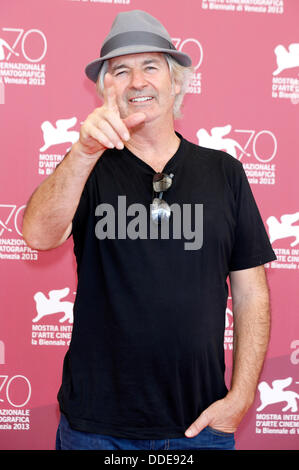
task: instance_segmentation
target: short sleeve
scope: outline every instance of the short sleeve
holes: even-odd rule
[[[269,239],[261,216],[255,200],[245,172],[241,164],[236,166],[237,172],[237,177],[235,177],[235,189],[234,189],[236,201],[236,222],[234,243],[229,264],[229,270],[232,271],[246,269],[262,265],[268,262],[275,260],[276,256],[273,250]]]

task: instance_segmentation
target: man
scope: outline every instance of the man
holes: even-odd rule
[[[263,264],[275,258],[241,163],[225,153],[199,147],[186,140],[174,130],[174,114],[186,88],[186,77],[191,65],[190,57],[175,49],[167,32],[158,20],[143,11],[130,11],[117,16],[103,45],[100,58],[87,65],[86,72],[103,94],[104,104],[91,113],[81,127],[80,137],[53,174],[44,181],[31,197],[24,216],[23,235],[29,245],[42,251],[60,246],[72,233],[77,263],[78,281],[71,346],[65,357],[62,383],[58,396],[61,412],[57,449],[165,449],[234,448],[234,433],[253,401],[269,338],[269,297]],[[224,356],[223,345],[228,275],[231,285],[234,314],[234,366],[231,386],[228,392],[224,382]],[[148,218],[143,217],[142,207],[147,210]],[[140,217],[132,219],[138,209]]]

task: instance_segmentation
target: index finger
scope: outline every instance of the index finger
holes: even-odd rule
[[[105,75],[104,80],[104,88],[103,92],[104,100],[105,104],[110,108],[116,108],[118,109],[116,97],[116,93],[112,75],[111,74],[107,72]]]

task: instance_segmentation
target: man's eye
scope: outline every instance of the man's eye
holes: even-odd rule
[[[119,76],[126,74],[128,72],[125,70],[122,70],[115,72],[115,75],[116,77]]]

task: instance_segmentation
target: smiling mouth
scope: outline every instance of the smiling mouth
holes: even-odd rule
[[[135,97],[130,99],[129,101],[132,103],[142,103],[154,100],[152,96],[143,96],[141,97]]]

